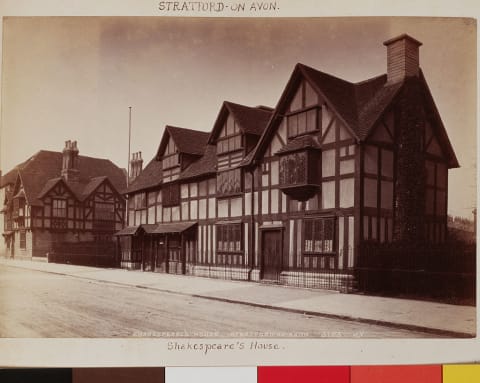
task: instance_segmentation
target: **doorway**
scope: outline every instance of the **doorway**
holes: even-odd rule
[[[282,268],[282,230],[262,230],[262,255],[261,276],[262,280],[277,282],[280,280],[280,275]]]

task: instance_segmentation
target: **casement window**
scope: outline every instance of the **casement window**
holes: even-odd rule
[[[304,253],[311,254],[320,254],[331,253],[333,252],[334,234],[334,218],[319,218],[317,219],[306,219],[304,222]]]
[[[167,184],[163,186],[162,191],[162,201],[164,207],[167,207],[176,206],[180,204],[180,184],[178,183],[170,183],[172,184]]]
[[[146,207],[146,193],[144,192],[140,193],[138,193],[134,195],[134,209],[137,210],[145,209]]]
[[[242,233],[241,231],[242,227],[241,223],[236,224],[227,224],[217,225],[216,239],[217,243],[217,253],[238,253],[243,251],[242,242]]]
[[[20,249],[26,249],[26,232],[24,231],[20,231],[19,234],[19,245]]]
[[[179,155],[176,153],[166,156],[164,156],[162,160],[162,165],[163,169],[168,169],[179,165]]]
[[[238,150],[243,148],[242,141],[242,137],[240,129],[235,122],[232,116],[229,115],[217,141],[217,152],[218,154],[230,152]]]
[[[290,104],[289,111],[286,116],[288,137],[291,138],[320,129],[321,117],[321,110],[318,106],[318,96],[311,86],[306,81],[302,81],[297,90]]]
[[[280,159],[280,185],[288,185],[307,184],[307,152],[297,152],[282,156]]]
[[[67,214],[67,209],[66,204],[67,206],[67,201],[64,199],[53,199],[52,202],[52,216],[56,218],[66,218]]]
[[[178,166],[180,162],[179,155],[175,144],[171,138],[170,138],[164,152],[162,160],[162,165],[163,169],[167,169],[173,167]]]
[[[288,138],[293,138],[300,135],[317,131],[319,128],[319,122],[321,121],[320,112],[321,114],[321,109],[317,107],[314,107],[307,110],[297,113],[286,115],[287,123]]]
[[[114,215],[115,207],[114,209],[114,204],[110,203],[105,203],[95,202],[95,218],[96,220],[109,221],[114,221],[115,219]]]
[[[19,198],[14,198],[13,201],[13,216],[14,218],[23,217],[25,216],[25,199],[21,197]]]
[[[344,146],[340,147],[339,152],[339,156],[342,158],[352,156],[354,156],[355,152],[355,145],[346,145],[348,146]]]
[[[225,196],[239,194],[242,192],[242,173],[240,168],[224,171],[217,174],[217,194],[220,196]]]

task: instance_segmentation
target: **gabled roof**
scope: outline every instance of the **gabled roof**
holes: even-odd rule
[[[318,94],[320,94],[332,111],[345,125],[357,141],[362,141],[366,139],[378,121],[392,104],[404,85],[404,81],[391,84],[387,82],[387,75],[382,75],[357,83],[351,83],[299,63],[295,68],[278,102],[273,116],[254,150],[254,154],[247,156],[242,162],[243,166],[249,165],[259,157],[268,144],[268,139],[280,122],[290,96],[302,78],[306,79]],[[459,166],[444,127],[422,73],[420,69],[420,81],[425,93],[427,101],[435,112],[436,119],[439,126],[439,134],[442,139],[451,167]]]
[[[204,155],[198,160],[193,163],[188,167],[181,173],[179,178],[183,180],[207,175],[216,173],[216,164],[217,160],[216,155],[216,145],[207,145]]]
[[[42,189],[37,196],[37,198],[42,198],[53,188],[60,182],[63,180],[61,177],[57,177],[49,180],[45,183]]]
[[[244,133],[257,135],[260,136],[263,132],[269,121],[273,113],[273,108],[269,108],[264,106],[250,107],[226,101],[223,103],[233,116],[240,128]]]
[[[401,87],[403,83],[387,84],[387,75],[382,75],[357,83],[352,83],[327,74],[302,64],[296,64],[300,71],[316,90],[325,97],[327,103],[339,116],[357,139],[361,140],[365,139],[373,125],[376,122],[380,115],[391,102]]]
[[[218,115],[207,143],[212,144],[214,143],[224,124],[228,114],[231,114],[243,133],[261,136],[267,126],[270,119],[273,113],[273,109],[265,106],[251,107],[227,101],[224,101]]]
[[[313,149],[320,149],[320,145],[318,144],[317,139],[310,135],[305,135],[296,138],[290,141],[284,146],[279,150],[278,150],[276,154],[284,154],[310,148]]]
[[[27,200],[31,205],[42,205],[39,196],[44,194],[46,189],[50,190],[60,179],[63,153],[50,151],[41,150],[19,166],[16,167],[16,172],[20,176]],[[99,177],[107,177],[113,186],[117,191],[122,192],[126,187],[126,179],[124,170],[118,167],[109,160],[96,158],[85,156],[78,156],[78,162],[79,178],[78,182],[66,182],[66,184],[75,195],[81,195],[85,191],[85,187],[89,185],[92,187],[91,181]]]
[[[423,85],[424,95],[427,100],[427,106],[430,110],[433,116],[437,123],[436,126],[437,131],[436,132],[440,140],[442,146],[445,151],[446,149],[446,154],[449,158],[449,168],[456,168],[460,167],[459,163],[450,141],[444,125],[429,88],[425,78],[422,70],[420,68],[420,76],[419,76],[421,84]]]
[[[89,183],[85,185],[85,186],[79,195],[79,199],[82,200],[86,199],[89,195],[95,191],[104,181],[108,180],[108,177],[104,176],[99,176],[101,177],[96,177],[91,179]],[[67,183],[70,187],[71,188],[77,184],[68,182]],[[74,190],[74,192],[78,193],[79,192]]]
[[[126,192],[131,193],[137,191],[154,187],[160,185],[162,182],[162,163],[154,157],[140,173],[135,179],[129,186]]]
[[[199,131],[195,130],[177,127],[167,125],[165,129],[158,149],[156,158],[160,160],[168,142],[168,138],[171,137],[180,153],[195,155],[199,156],[203,155],[207,141],[209,136],[208,132]]]
[[[12,185],[15,184],[18,174],[18,170],[22,168],[25,164],[27,161],[17,165],[12,169],[4,175],[0,177],[0,188],[2,188],[10,184]]]

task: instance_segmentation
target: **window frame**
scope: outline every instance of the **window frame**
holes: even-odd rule
[[[180,206],[181,200],[180,182],[173,182],[163,185],[161,190],[162,196],[162,207],[169,207]]]
[[[222,130],[218,138],[217,137],[216,150],[217,154],[222,154],[229,153],[245,149],[244,148],[244,144],[243,135],[241,130],[236,122],[230,114],[226,119],[222,127]],[[233,128],[229,129],[229,124],[233,124]],[[231,130],[231,132],[228,131]]]
[[[336,220],[334,216],[329,216],[327,217],[311,217],[305,218],[303,222],[302,233],[302,253],[306,256],[311,256],[334,255],[336,254],[335,248],[336,236],[335,224]],[[327,222],[331,222],[331,239],[325,239],[326,227]],[[314,236],[318,233],[316,233],[317,227],[321,222],[321,235],[318,239]],[[311,237],[307,237],[307,223],[311,223]],[[321,241],[321,250],[316,250],[315,242]],[[312,240],[311,246],[311,250],[307,250],[307,241]],[[325,244],[326,241],[331,241],[330,247]]]
[[[311,105],[301,109],[286,113],[284,117],[286,126],[287,133],[287,137],[289,140],[294,139],[303,135],[312,134],[316,133],[321,131],[322,117],[322,110],[321,106],[317,105]],[[315,110],[315,121],[314,128],[308,129],[308,113]],[[299,133],[299,116],[305,114],[305,130]],[[291,122],[296,115],[297,117],[296,132],[292,134]]]
[[[216,227],[215,248],[216,254],[244,254],[244,242],[243,225],[240,221],[239,223],[217,223]],[[220,243],[224,244],[225,243],[227,244],[225,250],[220,244]]]
[[[19,248],[23,250],[27,249],[26,248],[26,231],[24,230],[20,230],[19,233]]]
[[[216,181],[216,196],[220,198],[224,197],[228,197],[240,195],[242,194],[244,189],[243,184],[243,173],[242,168],[239,167],[231,169],[223,170],[221,172],[217,172]],[[222,185],[219,181],[219,177],[224,177],[226,173],[233,174],[238,173],[238,175],[239,185],[238,190],[233,190],[221,191],[219,188],[220,185]]]
[[[94,203],[95,215],[95,220],[96,220],[104,222],[113,222],[116,220],[115,213],[115,204],[113,203],[95,201]],[[100,217],[98,216],[97,211],[97,207],[98,205],[102,205],[111,207],[111,211],[107,212],[112,214],[110,218]],[[104,212],[107,209],[103,209]]]
[[[134,203],[133,203],[135,212],[136,211],[143,210],[147,208],[147,197],[146,192],[142,192],[138,193],[135,193],[133,197],[134,199]]]
[[[61,219],[66,219],[67,217],[67,199],[53,198],[52,201],[52,205],[51,216],[52,218]],[[54,206],[61,201],[64,206],[62,206],[64,207]],[[64,215],[58,215],[58,212],[63,210],[64,211]]]
[[[162,156],[162,169],[165,170],[170,169],[176,167],[180,165],[180,157],[179,153],[175,152],[174,153]],[[175,162],[175,158],[176,156],[176,160]]]

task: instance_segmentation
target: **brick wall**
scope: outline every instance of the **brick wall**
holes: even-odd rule
[[[396,168],[397,174],[395,186],[396,191],[395,212],[394,240],[400,242],[414,246],[424,239],[425,197],[425,163],[423,147],[423,139],[425,120],[423,109],[423,103],[420,85],[418,78],[408,78],[406,82],[398,103],[397,116],[397,164]]]

